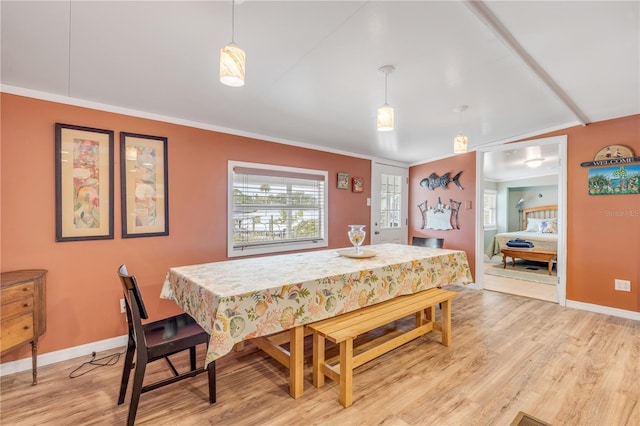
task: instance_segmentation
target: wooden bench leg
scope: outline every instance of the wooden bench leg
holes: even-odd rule
[[[312,358],[313,362],[312,371],[312,382],[315,387],[320,387],[324,386],[325,382],[325,376],[323,372],[323,366],[325,363],[325,338],[318,333],[313,333],[313,353]]]
[[[442,306],[441,326],[442,340],[442,345],[449,347],[451,343],[451,299],[443,301]]]
[[[435,321],[435,306],[430,306],[425,309],[424,312],[426,316],[426,320],[427,322],[431,322]]]
[[[353,339],[348,339],[340,343],[340,386],[339,401],[345,408],[352,405],[353,366]]]

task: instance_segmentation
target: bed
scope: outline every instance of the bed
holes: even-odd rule
[[[524,239],[533,242],[534,246],[537,250],[553,251],[557,251],[557,246],[558,236],[557,229],[558,225],[557,220],[557,205],[549,205],[523,209],[522,214],[522,218],[521,231],[513,232],[499,233],[494,236],[485,251],[485,254],[491,259],[494,255],[499,254],[502,247],[505,247],[508,241],[517,238]]]

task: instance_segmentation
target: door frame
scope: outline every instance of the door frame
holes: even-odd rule
[[[483,290],[484,246],[483,211],[484,177],[483,167],[485,153],[517,149],[532,146],[549,145],[553,144],[558,145],[559,165],[558,178],[558,248],[556,268],[558,277],[557,292],[557,298],[559,306],[566,306],[567,234],[566,230],[567,216],[567,169],[566,165],[567,151],[567,135],[536,139],[513,143],[477,147],[476,152],[476,180],[477,184],[476,199],[476,263],[475,268],[476,272],[475,283],[470,287]]]

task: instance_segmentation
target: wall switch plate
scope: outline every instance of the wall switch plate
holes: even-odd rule
[[[121,298],[120,301],[120,313],[125,313],[126,311],[125,299],[123,298]]]
[[[615,290],[622,291],[630,292],[631,290],[630,285],[630,281],[628,280],[615,279],[614,284],[615,282]]]

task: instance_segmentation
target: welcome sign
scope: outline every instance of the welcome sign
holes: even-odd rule
[[[631,148],[624,145],[609,145],[602,149],[597,153],[592,161],[584,162],[580,164],[582,167],[599,166],[640,162],[640,156],[635,156]]]
[[[624,145],[610,145],[601,149],[596,155],[592,161],[580,163],[582,167],[601,167],[589,169],[588,177],[588,190],[590,195],[640,194],[640,163],[640,157],[636,157],[632,149]],[[603,166],[615,166],[613,167],[602,167]]]

